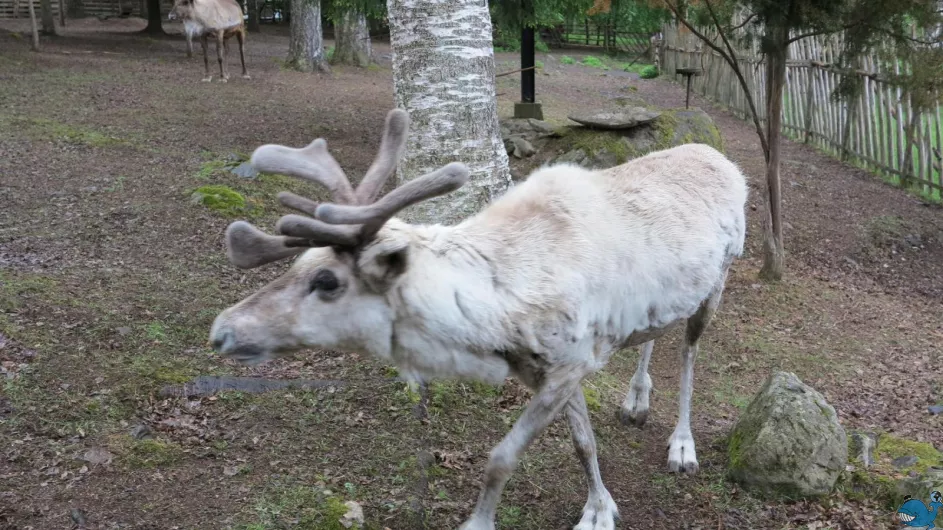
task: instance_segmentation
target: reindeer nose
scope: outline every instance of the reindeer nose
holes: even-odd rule
[[[218,330],[212,338],[211,342],[214,350],[220,353],[224,353],[232,348],[235,343],[235,334],[230,328],[223,328]]]

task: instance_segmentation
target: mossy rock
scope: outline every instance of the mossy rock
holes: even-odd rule
[[[738,420],[729,438],[728,449],[729,464],[728,471],[731,478],[758,493],[789,498],[816,497],[829,493],[845,468],[848,456],[848,443],[846,433],[838,421],[837,414],[820,393],[804,383],[794,374],[786,372],[774,372]]]
[[[233,189],[223,185],[206,185],[198,188],[191,193],[191,201],[196,204],[201,204],[214,211],[227,215],[236,215],[246,210],[247,203],[245,197]]]
[[[842,478],[841,488],[849,497],[880,501],[887,509],[896,509],[907,495],[917,499],[925,499],[933,489],[943,491],[943,455],[932,444],[908,440],[885,433],[877,437],[877,445],[874,451],[874,463],[868,470],[860,466],[848,473]],[[903,457],[917,457],[908,465],[899,465]]]
[[[557,142],[564,153],[553,161],[560,163],[564,162],[573,163],[592,169],[603,169],[615,166],[650,153],[689,143],[707,144],[724,153],[724,144],[722,136],[710,116],[700,109],[668,109],[652,122],[622,131],[595,130],[584,127],[569,127],[556,129],[561,138]]]

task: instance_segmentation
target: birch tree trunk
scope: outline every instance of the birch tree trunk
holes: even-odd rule
[[[333,64],[344,64],[362,67],[367,67],[370,63],[372,54],[370,37],[365,14],[347,8],[341,13],[335,26],[335,48],[332,60]]]
[[[492,28],[487,2],[476,0],[388,0],[388,14],[393,54],[393,73],[396,106],[408,112],[411,124],[405,154],[397,172],[399,183],[410,180],[455,161],[465,163],[471,171],[470,182],[457,191],[413,206],[404,212],[403,218],[413,222],[451,222],[466,218],[506,190],[511,182],[507,155],[501,138],[496,106]]]
[[[33,0],[28,0],[28,5],[29,13],[31,21],[32,37],[32,51],[40,51],[40,40],[38,27]]]
[[[311,72],[316,71],[326,72],[330,70],[326,60],[324,51],[321,18],[320,0],[291,0],[290,34],[289,53],[287,62],[289,67],[303,72]]]
[[[52,0],[40,0],[40,8],[42,27],[42,32],[47,35],[56,35],[55,20],[52,9]]]

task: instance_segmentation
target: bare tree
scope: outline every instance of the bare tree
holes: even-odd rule
[[[291,0],[290,37],[287,65],[291,68],[304,72],[310,72],[315,71],[326,72],[330,70],[323,47],[320,0]]]
[[[31,22],[32,36],[32,51],[40,51],[40,40],[38,27],[33,0],[28,0],[28,5]]]
[[[52,0],[40,0],[40,7],[42,27],[42,32],[47,35],[56,35],[55,20],[52,9]]]
[[[335,19],[335,48],[331,62],[337,64],[343,64],[364,67],[370,64],[372,57],[371,43],[366,15],[362,12],[352,9],[343,9]]]

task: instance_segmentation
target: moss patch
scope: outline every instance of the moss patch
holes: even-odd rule
[[[918,460],[911,466],[902,469],[903,472],[912,470],[921,473],[926,472],[930,467],[943,465],[943,455],[930,444],[902,439],[889,434],[881,434],[875,452],[875,461],[889,467],[892,460],[900,457],[911,456],[916,456]]]
[[[348,512],[343,499],[324,488],[302,485],[277,485],[268,489],[252,508],[248,520],[235,527],[239,530],[265,530],[279,528],[291,528],[299,530],[346,530],[339,520]],[[380,527],[368,523],[363,529],[376,529]],[[355,525],[351,528],[360,528]]]
[[[181,460],[185,454],[182,448],[174,442],[157,439],[151,439],[135,440],[126,435],[120,435],[112,438],[109,448],[118,455],[120,462],[132,469],[150,469],[169,466]]]
[[[201,204],[214,211],[227,215],[235,215],[246,210],[246,200],[243,195],[225,185],[209,185],[199,187],[191,193],[191,201],[196,204]]]

